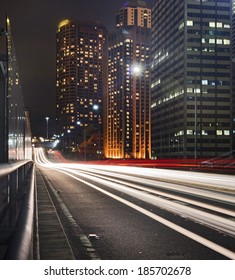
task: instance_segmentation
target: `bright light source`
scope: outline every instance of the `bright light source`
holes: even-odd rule
[[[142,70],[142,68],[140,64],[136,64],[134,65],[133,65],[132,69],[132,73],[137,76],[141,74]]]
[[[56,148],[60,141],[61,140],[55,140],[52,146],[52,148]]]
[[[98,110],[99,108],[100,107],[96,104],[94,104],[93,107],[94,110]]]

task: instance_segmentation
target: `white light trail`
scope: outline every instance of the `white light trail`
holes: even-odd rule
[[[151,212],[124,199],[98,187],[95,185],[74,176],[68,172],[61,170],[59,171],[95,189],[124,204],[149,217],[158,222],[172,229],[193,240],[217,252],[218,253],[223,255],[231,259],[235,260],[235,253],[213,242],[190,231],[171,222]]]
[[[156,206],[183,216],[232,235],[235,233],[235,221],[224,218],[192,207],[188,205],[182,205],[179,201],[192,205],[234,217],[235,217],[235,211],[209,205],[205,203],[199,202],[192,199],[187,199],[177,195],[164,193],[164,188],[177,189],[181,186],[182,192],[198,194],[204,193],[204,197],[210,197],[215,193],[199,189],[183,186],[170,184],[168,183],[156,181],[159,175],[153,177],[153,171],[148,171],[144,168],[114,167],[106,166],[94,166],[78,164],[53,164],[48,161],[41,149],[40,150],[35,153],[35,161],[41,166],[48,167],[61,172],[97,190],[130,207],[155,220],[188,237],[225,256],[235,260],[235,253],[219,245],[214,243],[209,240],[160,217],[157,215],[106,190],[105,190],[90,182],[91,181],[102,185],[122,192],[152,204]],[[218,193],[216,193],[216,199],[228,200],[233,203],[235,197]],[[155,184],[159,187],[160,182],[162,191],[152,189]],[[118,173],[122,169],[121,179],[114,178]],[[140,170],[143,171],[143,178],[140,178]],[[151,188],[142,186],[141,184],[147,185],[151,185]],[[137,169],[138,170],[137,179],[135,176]],[[146,174],[151,177],[146,178]],[[159,195],[166,198],[159,197]],[[78,176],[84,179],[78,178]],[[108,178],[104,176],[109,176]],[[169,178],[169,170],[168,175]]]

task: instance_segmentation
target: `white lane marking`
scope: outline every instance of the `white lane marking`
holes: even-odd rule
[[[211,241],[177,225],[151,212],[145,209],[115,195],[96,186],[69,173],[65,171],[56,169],[57,168],[51,168],[65,174],[95,189],[100,192],[101,192],[114,199],[128,206],[145,215],[162,224],[166,226],[199,243],[211,249],[216,252],[220,253],[222,255],[226,256],[227,258],[235,260],[235,254],[234,252],[223,247]]]

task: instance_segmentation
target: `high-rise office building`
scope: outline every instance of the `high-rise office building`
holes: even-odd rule
[[[162,158],[192,158],[215,157],[230,151],[232,146],[231,125],[232,108],[231,79],[231,0],[200,0],[155,0],[152,9],[152,79],[151,86],[152,92],[151,103],[152,125],[152,156]]]
[[[232,149],[234,152],[235,148],[235,0],[232,0],[232,84],[233,82],[232,91],[232,106],[233,110],[232,117]]]
[[[56,76],[56,111],[57,131],[59,135],[62,135],[62,142],[64,150],[78,152],[82,152],[85,156],[94,152],[100,154],[102,150],[103,116],[103,99],[105,87],[105,77],[106,40],[107,34],[104,26],[95,22],[83,22],[71,20],[64,20],[59,23],[57,33]]]
[[[150,91],[150,47],[151,9],[148,8],[145,1],[133,1],[125,3],[116,16],[116,30],[109,36],[108,59],[108,89],[106,97],[105,126],[106,127],[104,135],[105,139],[104,148],[106,158],[148,158],[150,155]]]

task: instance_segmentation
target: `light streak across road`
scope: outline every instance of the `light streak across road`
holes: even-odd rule
[[[96,165],[63,163],[53,163],[49,161],[41,149],[35,149],[35,161],[39,166],[56,170],[63,173],[124,204],[149,217],[213,250],[231,259],[235,259],[235,252],[234,252],[215,243],[206,238],[194,233],[143,208],[125,198],[119,197],[118,192],[123,193],[138,200],[143,201],[160,208],[191,220],[229,235],[235,238],[235,223],[234,219],[235,215],[235,188],[232,182],[235,177],[212,174],[204,174],[192,172],[187,172],[151,169],[149,168],[143,168]]]

